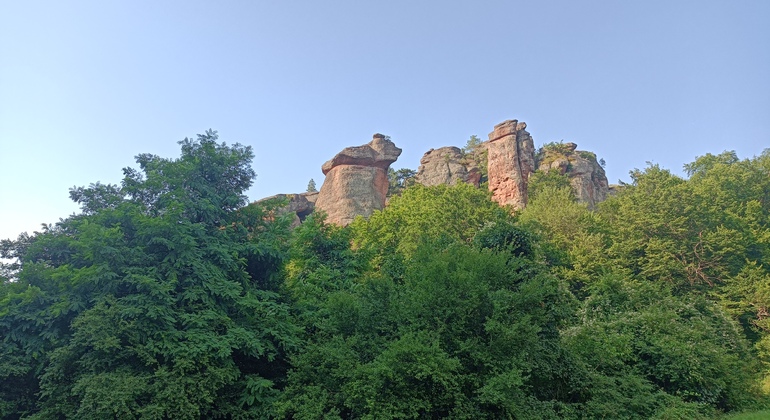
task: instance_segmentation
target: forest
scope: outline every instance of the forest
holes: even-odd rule
[[[252,148],[220,142],[215,131],[182,141],[179,158],[137,155],[137,168],[125,168],[120,185],[97,183],[69,190],[81,211],[33,233],[0,243],[0,412],[3,419],[433,419],[707,419],[745,411],[767,409],[770,392],[770,149],[753,158],[740,158],[733,152],[701,156],[685,166],[686,178],[653,164],[631,171],[631,180],[594,210],[577,202],[564,176],[540,173],[531,180],[529,206],[514,212],[491,201],[489,191],[469,185],[405,186],[392,196],[387,207],[344,228],[325,222],[323,213],[315,213],[294,229],[279,200],[249,204],[244,193],[255,179]]]

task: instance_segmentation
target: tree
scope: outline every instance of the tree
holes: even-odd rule
[[[491,200],[489,192],[464,183],[451,186],[447,185],[430,186],[416,185],[405,190],[401,196],[392,198],[386,208],[376,212],[366,221],[362,219],[352,222],[353,240],[359,248],[372,250],[381,255],[389,255],[396,251],[408,256],[426,236],[435,240],[442,238],[450,242],[455,241],[470,243],[477,231],[489,222],[510,220],[511,216],[496,203]]]
[[[717,305],[701,296],[674,296],[665,285],[624,280],[621,276],[610,274],[598,279],[588,286],[589,292],[578,313],[579,323],[564,331],[564,343],[589,366],[596,384],[586,408],[600,417],[713,418],[717,409],[724,411],[745,409],[756,403],[759,397],[755,387],[757,367],[739,327]]]
[[[466,154],[475,152],[483,142],[477,135],[471,135],[469,139],[466,143],[462,150]]]
[[[560,190],[564,189],[568,192],[569,196],[568,202],[573,202],[577,201],[574,192],[571,187],[570,179],[566,174],[562,174],[557,170],[550,170],[548,171],[536,171],[530,175],[527,186],[528,201],[532,201],[536,200],[541,191],[547,189],[556,190]]]
[[[741,160],[730,151],[715,155],[707,154],[684,166],[689,178],[683,179],[655,165],[632,172],[632,184],[625,186],[615,197],[600,205],[599,213],[606,226],[606,236],[609,241],[607,267],[624,270],[634,279],[671,285],[676,294],[685,298],[692,294],[705,295],[718,302],[725,311],[741,322],[746,336],[756,343],[758,352],[766,364],[770,365],[766,350],[768,329],[766,324],[768,301],[764,298],[770,259],[770,199],[770,155],[767,151],[758,157]]]
[[[520,417],[557,418],[566,403],[579,396],[581,370],[560,347],[558,328],[570,314],[572,303],[559,282],[528,256],[512,255],[508,246],[491,249],[429,237],[419,244],[408,259],[402,259],[400,270],[382,270],[363,262],[354,270],[340,270],[337,257],[347,252],[365,260],[369,253],[337,246],[310,271],[305,271],[304,281],[292,283],[292,292],[302,305],[308,344],[293,355],[286,389],[279,402],[279,414],[293,418],[498,418]],[[487,234],[481,244],[517,241],[509,230],[496,242]],[[325,244],[344,228],[321,240]],[[317,249],[315,243],[303,242],[312,249]]]
[[[602,220],[584,204],[578,203],[570,186],[565,177],[553,172],[535,178],[532,185],[535,193],[528,205],[521,213],[520,218],[521,224],[541,238],[540,245],[544,250],[544,254],[562,278],[569,280],[575,293],[584,285],[592,281],[605,271],[608,266],[606,252],[608,241],[605,227]]]
[[[632,173],[633,183],[602,205],[600,212],[608,222],[611,239],[610,256],[640,278],[670,282],[684,291],[694,289],[712,289],[740,272],[747,261],[765,262],[768,254],[768,242],[764,239],[768,225],[763,217],[770,213],[768,170],[760,166],[760,161],[736,161],[732,153],[726,153],[717,157],[707,155],[686,166],[692,175],[687,181],[655,165]]]
[[[416,171],[406,168],[402,168],[398,170],[394,170],[393,168],[388,168],[388,174],[389,186],[387,196],[400,195],[404,189],[414,184],[414,176],[416,175]]]
[[[311,178],[308,183],[306,191],[309,192],[318,192],[315,181]]]
[[[466,164],[470,164],[476,167],[480,171],[481,177],[480,182],[483,183],[487,181],[488,175],[488,151],[483,141],[477,135],[472,135],[461,150]]]
[[[182,153],[178,159],[166,159],[146,154],[137,156],[140,170],[127,168],[121,187],[96,183],[87,188],[73,188],[71,195],[84,211],[35,236],[19,255],[21,263],[17,282],[4,289],[0,304],[0,334],[2,338],[2,367],[17,363],[19,367],[3,372],[2,399],[10,417],[33,413],[39,418],[136,418],[267,417],[284,375],[283,354],[295,345],[297,331],[288,318],[288,308],[275,292],[278,271],[285,257],[289,221],[276,216],[276,204],[245,206],[245,192],[255,176],[250,164],[253,155],[249,146],[218,144],[216,132],[210,131],[194,140],[186,139],[180,142]],[[40,400],[29,403],[29,396],[38,393]]]

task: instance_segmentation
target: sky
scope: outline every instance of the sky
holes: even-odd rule
[[[404,151],[393,167],[416,169],[424,152],[447,145],[463,146],[472,134],[485,139],[495,124],[511,118],[526,122],[537,146],[554,141],[574,142],[604,159],[609,182],[629,181],[629,171],[652,162],[681,175],[682,165],[701,155],[734,149],[742,159],[757,155],[770,145],[770,0],[518,1],[292,1],[72,1],[0,0],[0,194],[0,239],[12,238],[80,211],[69,198],[69,188],[97,182],[120,183],[123,167],[136,166],[134,156],[146,152],[169,158],[179,157],[179,141],[210,129],[218,130],[221,141],[253,146],[256,181],[247,194],[253,200],[279,193],[304,192],[310,179],[322,184],[321,165],[345,147],[366,144],[375,132],[388,135]]]

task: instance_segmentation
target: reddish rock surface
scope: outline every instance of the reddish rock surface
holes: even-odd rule
[[[533,139],[526,130],[526,124],[515,120],[507,120],[495,126],[493,132],[489,134],[489,140],[487,145],[488,155],[488,181],[493,200],[502,205],[510,205],[517,209],[523,209],[527,203],[527,188],[529,177],[535,170],[535,149]]]
[[[387,171],[390,165],[395,162],[401,153],[401,149],[381,134],[375,134],[372,141],[366,145],[346,148],[322,165],[322,170],[326,177],[316,200],[315,208],[327,214],[327,222],[344,226],[350,223],[359,215],[366,217],[370,216],[374,210],[381,210],[385,205],[388,188],[388,180]]]
[[[493,200],[502,205],[509,205],[516,209],[522,209],[527,206],[529,178],[536,171],[556,171],[567,176],[577,199],[592,208],[617,189],[609,186],[604,170],[598,162],[594,153],[577,150],[576,143],[550,143],[536,152],[532,137],[526,130],[526,123],[515,120],[508,120],[496,125],[488,141],[475,145],[469,152],[454,146],[432,149],[423,155],[414,182],[429,186],[462,182],[480,186],[486,168],[486,178]],[[295,224],[299,223],[316,208],[326,213],[328,222],[346,226],[360,215],[366,217],[385,207],[388,193],[388,169],[402,151],[383,135],[375,134],[372,141],[365,145],[346,148],[321,166],[326,178],[319,193],[279,195],[288,199],[288,205],[280,211],[296,213]]]

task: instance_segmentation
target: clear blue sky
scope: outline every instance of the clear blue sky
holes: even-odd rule
[[[168,157],[179,156],[177,141],[213,127],[223,141],[254,146],[257,180],[249,195],[253,200],[277,193],[304,191],[310,178],[322,185],[321,164],[345,146],[365,144],[376,131],[389,135],[404,151],[395,167],[417,168],[421,156],[430,148],[464,144],[473,133],[485,139],[495,124],[507,119],[526,121],[537,145],[552,141],[571,141],[605,159],[610,183],[628,179],[628,171],[652,161],[676,172],[699,155],[735,149],[741,158],[755,156],[770,145],[770,1],[456,1],[70,1],[0,0],[0,238],[12,237],[67,216],[78,209],[68,198],[68,188],[96,182],[119,183],[123,167],[134,165],[133,156],[146,152]]]

